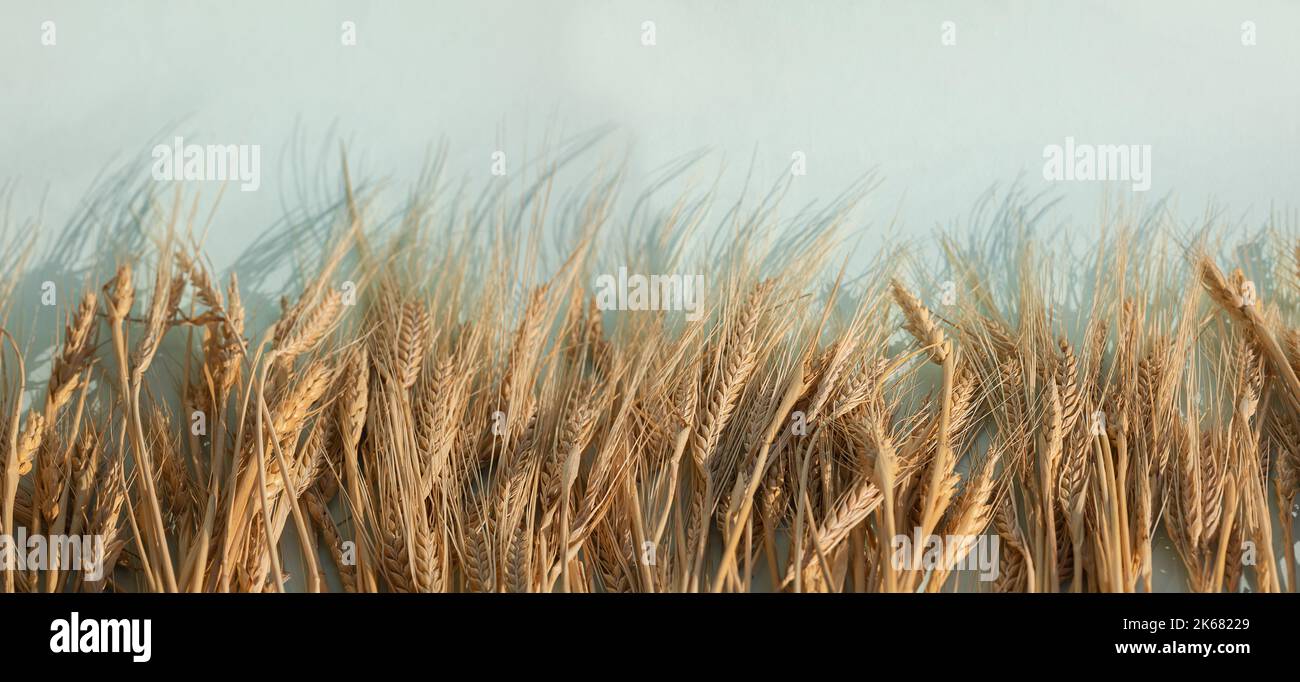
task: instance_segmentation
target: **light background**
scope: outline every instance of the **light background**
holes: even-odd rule
[[[581,1],[387,2],[251,1],[193,4],[149,0],[21,3],[0,2],[0,178],[13,194],[12,220],[40,214],[47,224],[61,224],[98,174],[108,169],[149,169],[148,148],[180,132],[193,142],[262,144],[262,191],[225,193],[211,250],[221,266],[282,215],[305,171],[289,160],[297,138],[313,172],[336,172],[336,142],[345,141],[364,176],[389,181],[399,199],[437,142],[448,143],[450,175],[479,184],[489,182],[490,153],[501,148],[513,163],[551,139],[613,125],[600,157],[628,161],[630,187],[674,158],[707,148],[710,174],[722,167],[733,190],[749,170],[764,184],[782,175],[794,150],[806,152],[808,175],[795,181],[790,202],[831,198],[868,170],[876,169],[884,182],[873,195],[874,218],[857,229],[881,231],[895,216],[904,235],[921,235],[965,217],[984,191],[1018,182],[1029,192],[1048,190],[1063,201],[1053,220],[1060,228],[1087,235],[1105,186],[1098,183],[1046,183],[1041,176],[1043,146],[1074,136],[1079,142],[1153,145],[1153,188],[1138,199],[1174,198],[1180,217],[1197,218],[1211,201],[1248,225],[1262,224],[1272,208],[1289,208],[1300,177],[1300,2],[777,2]],[[357,22],[358,46],[340,45],[340,23]],[[58,46],[40,45],[40,23],[56,21]],[[940,45],[940,24],[950,20],[957,25],[957,45]],[[1258,45],[1241,45],[1241,22],[1257,24]],[[658,45],[641,46],[641,24],[655,21]]]

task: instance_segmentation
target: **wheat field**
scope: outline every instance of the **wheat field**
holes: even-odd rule
[[[213,228],[182,194],[149,196],[130,220],[143,236],[126,252],[97,254],[78,288],[41,307],[33,236],[18,234],[0,243],[0,436],[3,533],[102,536],[107,571],[96,577],[66,563],[3,572],[3,591],[314,592],[1100,592],[1154,591],[1155,555],[1167,550],[1184,571],[1174,588],[1197,592],[1294,590],[1295,499],[1300,458],[1300,242],[1280,225],[1233,240],[1210,219],[1190,236],[1159,220],[1139,224],[1121,210],[1092,227],[1098,236],[1073,254],[1009,220],[985,236],[938,234],[926,241],[943,255],[931,266],[909,245],[886,245],[856,274],[843,254],[852,241],[851,198],[788,226],[770,203],[708,215],[689,197],[635,218],[618,241],[617,182],[596,182],[576,200],[551,202],[548,181],[471,206],[415,199],[381,230],[364,193],[344,179],[341,199],[321,219],[329,231],[294,263],[276,310],[251,310],[237,274],[215,272],[202,246]],[[703,312],[600,309],[592,281],[620,267],[639,273],[703,273]],[[900,551],[899,538],[968,538],[936,562],[922,561],[923,541]],[[995,541],[995,578],[962,570],[976,544]],[[35,309],[34,325],[61,328],[49,344],[34,342],[14,311]]]

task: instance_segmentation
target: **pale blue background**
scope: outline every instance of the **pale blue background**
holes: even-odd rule
[[[451,174],[487,182],[491,151],[503,147],[513,162],[552,139],[611,124],[617,127],[593,161],[629,161],[630,187],[669,161],[701,148],[713,151],[697,176],[704,186],[725,163],[725,189],[735,189],[754,159],[755,177],[767,183],[787,168],[792,150],[807,153],[809,173],[793,187],[790,205],[831,197],[873,167],[884,179],[859,229],[880,232],[896,214],[904,234],[922,236],[964,217],[985,190],[1021,179],[1026,190],[1050,189],[1061,198],[1060,228],[1086,234],[1100,206],[1101,184],[1048,184],[1041,179],[1042,147],[1072,135],[1081,142],[1153,145],[1153,188],[1138,198],[1149,202],[1172,192],[1180,216],[1199,217],[1210,200],[1251,226],[1263,222],[1272,207],[1291,208],[1300,176],[1300,2],[773,2],[598,1],[474,2],[333,2],[236,0],[220,3],[57,1],[0,3],[0,179],[12,191],[14,221],[42,211],[47,223],[59,224],[101,171],[135,163],[147,178],[148,148],[180,131],[191,141],[262,144],[262,191],[251,194],[227,191],[219,214],[220,236],[209,243],[218,263],[229,260],[296,201],[297,182],[319,191],[340,139],[349,143],[362,175],[390,180],[392,198],[401,199],[435,143],[447,141]],[[341,21],[358,22],[359,46],[340,46]],[[1242,47],[1240,23],[1248,18],[1258,24],[1258,46]],[[40,46],[40,22],[57,21],[58,47]],[[957,22],[957,46],[940,46],[940,23]],[[641,22],[656,21],[658,46],[640,45]]]

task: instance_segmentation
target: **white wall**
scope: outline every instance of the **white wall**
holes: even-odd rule
[[[47,222],[59,223],[97,174],[113,163],[138,162],[142,177],[148,173],[148,148],[176,130],[197,141],[262,144],[262,191],[225,193],[219,238],[212,245],[218,260],[237,253],[245,238],[280,216],[283,194],[301,172],[282,158],[297,130],[309,151],[330,150],[331,131],[350,143],[364,173],[391,178],[398,189],[413,177],[432,142],[449,141],[453,171],[486,180],[490,152],[538,147],[547,131],[579,132],[607,122],[619,128],[605,155],[617,161],[631,144],[631,169],[640,174],[684,153],[707,146],[738,180],[756,152],[758,178],[776,178],[796,149],[807,153],[809,174],[797,184],[794,199],[829,198],[870,167],[878,168],[886,181],[876,196],[881,224],[899,210],[905,228],[919,234],[965,215],[983,189],[1022,177],[1027,189],[1043,189],[1041,149],[1070,135],[1086,142],[1151,144],[1154,168],[1148,201],[1173,191],[1187,215],[1198,215],[1211,198],[1258,224],[1273,203],[1293,207],[1300,174],[1300,4],[1292,2],[759,2],[642,1],[330,2],[299,0],[178,3],[151,0],[19,3],[7,0],[0,7],[0,182],[17,183],[15,218],[25,217],[44,199]],[[1056,185],[1066,212],[1083,220],[1096,214],[1100,185]],[[358,22],[359,46],[340,46],[341,21]],[[58,46],[40,45],[40,23],[56,20]],[[1240,23],[1257,22],[1258,46],[1242,47]],[[940,46],[940,23],[957,24],[957,46]],[[640,45],[641,23],[656,22],[657,46]]]

